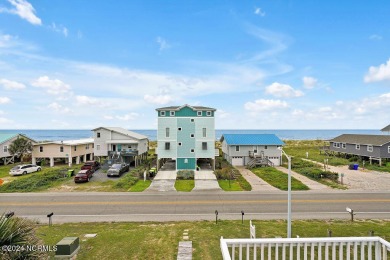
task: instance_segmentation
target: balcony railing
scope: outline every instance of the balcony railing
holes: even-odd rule
[[[111,157],[114,155],[115,156],[134,156],[138,155],[138,150],[136,149],[129,149],[129,150],[113,151],[109,151],[108,155]]]
[[[338,259],[355,260],[359,259],[376,260],[387,260],[390,255],[390,243],[379,237],[337,237],[315,238],[296,238],[244,239],[224,239],[221,236],[220,243],[223,260],[240,259],[259,259],[264,260],[279,259],[283,260],[288,259],[315,259],[334,260]]]

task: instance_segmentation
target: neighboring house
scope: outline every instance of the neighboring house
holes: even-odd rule
[[[353,134],[343,134],[328,141],[331,143],[329,148],[330,152],[334,154],[336,152],[344,154],[354,155],[362,157],[367,157],[370,161],[374,160],[378,160],[380,165],[382,163],[382,159],[386,159],[390,158],[390,135],[375,135]]]
[[[94,150],[95,156],[99,157],[99,160],[102,157],[109,157],[110,159],[117,160],[130,164],[134,163],[136,167],[142,160],[147,159],[148,147],[148,140],[147,136],[142,135],[119,127],[99,127],[92,130],[94,133],[94,143],[95,145]]]
[[[385,133],[390,134],[390,125],[387,126],[382,129],[381,128],[381,132]]]
[[[23,138],[28,140],[32,142],[32,144],[36,144],[36,141],[22,134],[11,134],[3,133],[5,134],[0,134],[0,164],[2,164],[6,165],[14,162],[15,157],[10,154],[9,151],[9,147],[11,143],[15,140],[19,138]]]
[[[176,170],[186,169],[195,170],[197,167],[198,160],[208,161],[213,170],[215,167],[215,123],[214,114],[216,109],[208,107],[183,105],[184,106],[176,106],[157,108],[158,116],[157,149],[158,162],[157,169],[161,166],[163,162],[169,159],[176,161]]]
[[[88,139],[71,140],[61,141],[56,141],[46,142],[34,144],[32,155],[32,163],[35,164],[39,161],[49,159],[50,163],[50,167],[53,167],[55,165],[55,161],[60,161],[63,163],[67,163],[70,167],[73,163],[78,164],[94,159],[94,143],[92,137]]]
[[[263,165],[278,166],[281,164],[282,154],[280,147],[284,145],[283,141],[273,134],[224,134],[220,139],[222,146],[223,157],[231,164],[235,166],[248,166]]]

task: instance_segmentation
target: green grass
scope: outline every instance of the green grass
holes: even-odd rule
[[[141,192],[148,188],[150,186],[151,182],[151,180],[138,180],[129,190],[129,191],[134,192]]]
[[[11,169],[12,168],[17,165],[19,164],[12,164],[10,165],[5,165],[0,166],[0,178],[2,178],[10,176],[9,173],[9,172]]]
[[[238,176],[237,180],[242,189],[246,191],[251,191],[252,189],[251,185],[250,185],[244,177],[240,174],[239,173],[239,178]]]
[[[284,190],[288,190],[288,175],[272,167],[259,167],[261,168],[257,168],[251,169],[252,172],[265,181],[271,185],[279,189]],[[308,187],[298,180],[293,177],[291,177],[291,189],[294,190],[309,190],[309,187]]]
[[[225,191],[241,191],[245,190],[240,186],[240,183],[236,180],[230,180],[230,186],[229,184],[229,180],[218,180],[218,183],[221,188]]]
[[[176,180],[175,183],[175,188],[177,191],[186,192],[190,192],[195,186],[195,181],[193,180]]]
[[[80,238],[80,250],[76,259],[177,259],[178,242],[182,240],[182,236],[185,229],[189,230],[189,239],[193,244],[193,259],[211,260],[216,259],[221,259],[219,240],[221,236],[225,238],[249,238],[249,221],[245,220],[243,225],[240,220],[233,221],[221,220],[216,224],[212,221],[184,222],[149,223],[79,223],[55,225],[49,227],[45,225],[37,227],[37,233],[46,245],[56,245],[63,237],[75,236]],[[387,240],[390,240],[390,221],[354,221],[356,222],[331,220],[325,221],[300,221],[294,220],[292,224],[292,236],[309,237],[326,237],[328,228],[332,231],[334,237],[341,236],[368,236],[369,230],[374,230],[375,234]],[[254,220],[253,223],[256,227],[256,234],[258,238],[286,237],[286,224],[285,220],[261,221]],[[84,238],[85,234],[97,233],[96,238]]]

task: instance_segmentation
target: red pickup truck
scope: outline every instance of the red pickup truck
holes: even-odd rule
[[[90,171],[94,172],[100,168],[100,163],[96,161],[88,161],[86,162],[85,162],[83,166],[82,165],[81,170],[92,170]]]

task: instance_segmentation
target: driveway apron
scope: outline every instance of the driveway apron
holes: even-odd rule
[[[195,174],[195,186],[193,190],[191,191],[220,191],[222,190],[219,185],[215,175],[212,171],[202,170],[200,171],[196,171]]]
[[[174,186],[176,178],[176,172],[174,169],[173,171],[169,170],[160,170],[155,177],[152,182],[148,189],[144,190],[147,192],[154,192],[159,191],[163,192],[168,191],[176,191],[176,190]]]

